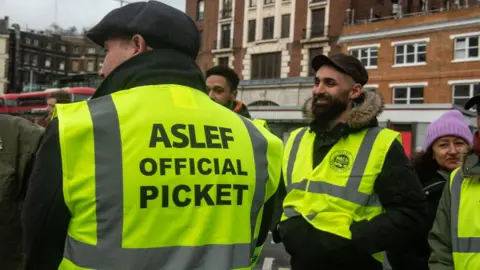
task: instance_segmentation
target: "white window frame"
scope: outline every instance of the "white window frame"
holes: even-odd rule
[[[454,43],[454,48],[453,52],[452,63],[460,62],[479,61],[480,61],[480,32],[469,32],[471,33],[467,33],[452,35],[451,34],[450,39],[452,39]],[[459,51],[457,43],[458,39],[465,39],[465,49],[464,47],[465,57],[463,58],[456,58],[456,52]],[[470,37],[471,38],[478,38],[479,42],[477,43],[477,47],[468,47]],[[468,50],[472,48],[477,48],[478,52],[478,53],[477,57],[469,57],[468,54]]]
[[[452,104],[455,104],[455,97],[456,99],[455,92],[455,86],[468,85],[469,87],[469,96],[457,97],[460,98],[469,98],[473,97],[475,85],[479,84],[480,83],[480,79],[475,79],[471,80],[459,80],[449,81],[448,83],[452,88]]]
[[[427,59],[428,43],[430,42],[430,38],[422,38],[424,39],[405,40],[392,42],[391,44],[394,48],[394,65],[391,67],[403,67],[420,66],[427,65],[427,61],[421,62],[418,61],[418,49],[419,45],[425,45],[425,54]],[[407,63],[407,46],[409,45],[414,45],[414,62],[412,63]],[[404,48],[403,58],[404,62],[400,64],[396,62],[397,60],[397,47],[399,46],[403,46]]]
[[[50,57],[46,57],[45,60],[45,68],[51,68],[52,60],[52,58]]]
[[[428,86],[428,82],[424,82],[422,83],[402,83],[390,84],[389,87],[392,88],[392,104],[406,105],[413,104],[421,104],[419,103],[411,103],[411,100],[420,100],[424,101],[426,97],[418,98],[411,98],[411,89],[414,88],[418,88],[422,87],[423,89],[423,94],[425,94],[425,87]],[[405,98],[395,98],[395,92],[397,88],[407,88],[407,97]],[[406,103],[395,103],[395,100],[406,100]]]
[[[59,70],[63,70],[61,71],[65,70],[65,61],[62,60],[59,64]]]
[[[360,62],[362,58],[360,52],[364,50],[368,51],[367,52],[367,65],[364,67],[367,69],[377,69],[378,67],[378,62],[379,58],[378,56],[379,52],[380,44],[372,44],[368,45],[356,46],[348,47],[349,52],[352,56],[354,51],[357,51],[357,55],[359,55],[359,58]],[[371,52],[376,49],[377,55],[377,65],[371,65],[371,61],[372,57],[371,56]]]
[[[379,84],[367,84],[362,87],[362,88],[365,92],[365,90],[368,91],[372,91],[377,92],[378,88],[379,88]]]
[[[95,71],[95,62],[93,60],[89,60],[88,62],[87,60],[87,70],[88,72],[92,72]]]

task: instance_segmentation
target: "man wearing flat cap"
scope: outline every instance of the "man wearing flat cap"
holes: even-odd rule
[[[268,233],[280,178],[283,149],[283,142],[263,128],[210,99],[207,92],[203,75],[195,61],[200,47],[200,34],[194,22],[185,13],[157,1],[133,3],[112,11],[86,35],[108,51],[100,75],[106,78],[89,101],[57,105],[38,154],[22,215],[27,269],[38,270],[69,269],[136,270],[156,269],[174,270],[206,269],[213,270],[250,269],[256,264]]]
[[[343,270],[350,269],[381,269],[385,251],[401,244],[403,240],[419,235],[422,231],[422,216],[426,213],[423,204],[425,199],[419,181],[404,152],[399,133],[378,126],[377,118],[384,106],[382,98],[378,93],[364,91],[363,87],[368,81],[368,73],[360,62],[353,55],[337,54],[330,57],[322,55],[314,57],[311,64],[316,73],[312,93],[311,110],[308,114],[315,118],[309,126],[293,131],[285,147],[283,168],[283,177],[287,193],[283,203],[283,215],[275,233],[291,256],[292,270],[327,269]]]

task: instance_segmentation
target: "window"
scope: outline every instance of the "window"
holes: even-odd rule
[[[65,45],[61,45],[61,50],[62,52],[66,52],[66,46]]]
[[[311,63],[313,59],[315,56],[323,54],[323,48],[321,47],[319,48],[310,48],[309,51],[309,62],[306,64],[308,64],[309,74],[308,76],[312,77],[316,76],[316,74],[315,70],[311,67]]]
[[[33,42],[34,46],[39,46],[39,40],[34,40]]]
[[[72,72],[78,72],[79,70],[79,61],[77,60],[73,60],[72,63]]]
[[[205,3],[204,0],[199,0],[197,3],[197,20],[203,20],[204,18]]]
[[[51,66],[51,57],[46,57],[45,60],[45,68],[50,68]]]
[[[38,58],[38,56],[36,55],[32,55],[32,66],[37,66]]]
[[[63,71],[64,69],[65,71],[65,61],[63,60],[59,60],[59,70]]]
[[[480,36],[471,36],[473,37],[469,37],[459,38],[455,39],[455,47],[454,58],[455,60],[460,59],[480,59],[479,50],[479,40]]]
[[[252,7],[256,7],[257,5],[257,0],[249,0],[250,2],[249,6]]]
[[[256,54],[252,55],[251,62],[252,65],[251,70],[251,79],[265,79],[280,78],[281,64],[281,52],[273,52],[275,53]]]
[[[94,66],[94,62],[93,60],[89,60],[87,64],[87,71],[89,72],[93,72],[95,68],[94,69],[95,64]]]
[[[248,23],[248,37],[247,41],[250,42],[251,42],[255,41],[256,31],[256,21],[255,19],[253,20],[249,20]]]
[[[409,86],[407,87],[396,87],[393,89],[394,93],[393,98],[393,104],[421,104],[423,103],[424,91],[424,87],[422,86]]]
[[[94,48],[88,48],[88,54],[95,54],[96,53],[96,49]]]
[[[311,12],[311,28],[312,26],[311,32],[311,36],[312,38],[319,37],[323,37],[325,34],[325,11],[324,7],[319,9],[313,9]]]
[[[284,14],[283,16],[282,14],[281,29],[281,38],[288,38],[290,35],[290,14]]]
[[[231,18],[232,16],[232,0],[223,0],[223,8],[221,14],[223,19],[224,18]]]
[[[426,63],[426,49],[427,45],[426,42],[421,42],[419,43],[415,43],[396,45],[395,48],[395,65],[406,65]]]
[[[52,49],[52,46],[50,42],[47,42],[45,47],[47,48],[45,49],[50,49],[48,50]]]
[[[218,60],[218,65],[228,67],[229,65],[229,58],[227,57],[219,57]]]
[[[360,60],[363,65],[367,68],[375,68],[377,67],[378,57],[378,48],[374,47],[369,47],[371,48],[365,48],[353,49],[351,50],[351,54],[355,57]]]
[[[274,17],[268,17],[263,19],[263,35],[262,37],[264,40],[273,39],[274,35]]]
[[[264,5],[273,4],[275,3],[275,0],[264,0]]]
[[[73,52],[76,54],[80,54],[81,52],[81,51],[80,47],[77,46],[73,48]]]
[[[25,37],[25,43],[26,45],[30,45],[31,43],[31,39],[27,37],[26,39]]]
[[[460,106],[463,108],[466,102],[472,97],[480,94],[480,88],[475,89],[475,87],[476,83],[471,83],[469,84],[461,84],[453,85],[453,104]]]
[[[24,66],[25,65],[29,65],[30,63],[30,55],[27,53],[25,53],[23,59]]]
[[[221,44],[220,44],[222,49],[225,48],[230,48],[230,46],[231,26],[230,24],[223,24],[221,27]]]

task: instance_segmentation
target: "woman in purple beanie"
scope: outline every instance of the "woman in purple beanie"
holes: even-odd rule
[[[442,192],[451,172],[456,168],[460,167],[462,159],[464,153],[468,152],[473,142],[473,137],[472,133],[464,119],[462,113],[456,110],[450,110],[429,125],[426,132],[423,150],[415,155],[412,160],[419,178],[422,183],[427,200],[428,206],[427,219],[425,231],[425,237],[420,239],[412,239],[406,248],[402,246],[403,252],[396,252],[388,256],[391,264],[397,266],[393,270],[407,269],[412,270],[429,269],[428,265],[428,261],[430,254],[430,248],[427,241],[428,233],[433,225],[437,209]]]

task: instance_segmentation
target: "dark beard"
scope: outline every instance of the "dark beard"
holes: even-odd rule
[[[346,92],[346,95],[335,98],[327,94],[322,94],[313,96],[312,105],[312,112],[315,117],[315,122],[320,125],[326,125],[333,120],[337,118],[347,109],[349,101],[348,96],[348,92]],[[319,105],[315,103],[320,99],[329,101],[328,103]]]

